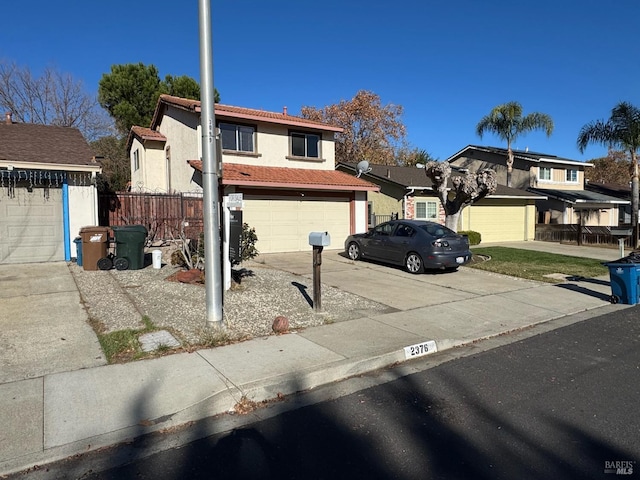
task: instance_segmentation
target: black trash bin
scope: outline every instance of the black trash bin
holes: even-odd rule
[[[144,225],[125,225],[123,226],[111,226],[114,234],[115,248],[115,257],[114,266],[119,270],[124,270],[128,269],[135,270],[140,269],[144,267],[144,247],[148,231]]]

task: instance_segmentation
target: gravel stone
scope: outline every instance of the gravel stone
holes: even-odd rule
[[[142,317],[147,315],[156,328],[167,330],[185,346],[195,346],[204,345],[213,333],[206,329],[205,287],[201,284],[183,284],[169,279],[180,268],[165,264],[161,269],[154,269],[150,266],[137,270],[86,271],[73,262],[68,264],[91,319],[107,332],[126,329],[139,329],[143,327]],[[225,333],[231,340],[241,340],[274,334],[271,327],[276,316],[283,315],[289,319],[290,331],[384,313],[388,310],[386,306],[327,285],[322,284],[322,312],[315,312],[312,305],[313,283],[311,279],[280,270],[252,265],[236,271],[245,273],[239,283],[232,283],[232,289],[223,294],[223,314]]]

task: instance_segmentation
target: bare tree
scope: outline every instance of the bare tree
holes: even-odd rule
[[[358,162],[362,160],[366,160],[373,164],[396,165],[396,151],[402,143],[406,135],[406,129],[401,120],[403,106],[391,104],[382,105],[379,95],[361,89],[350,101],[343,100],[339,103],[320,108],[305,106],[301,108],[301,116],[311,120],[325,122],[343,128],[344,132],[336,134],[336,162]]]
[[[459,216],[464,208],[495,192],[497,187],[496,172],[490,169],[483,169],[476,173],[469,172],[464,175],[451,177],[451,166],[446,162],[439,162],[431,161],[426,164],[425,169],[426,175],[433,183],[445,212],[445,225],[453,231],[457,231]],[[452,188],[448,187],[450,177]]]
[[[34,77],[28,67],[23,67],[4,61],[0,61],[0,108],[12,113],[13,119],[19,122],[61,126],[78,128],[88,141],[114,133],[113,122],[105,110],[100,107],[95,96],[91,96],[84,89],[82,82],[74,80],[70,74],[64,74],[50,67],[46,68],[40,77]]]

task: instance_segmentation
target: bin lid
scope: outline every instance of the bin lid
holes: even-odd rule
[[[115,231],[117,231],[143,233],[147,236],[147,228],[143,225],[121,225],[117,226],[112,226],[111,229]]]
[[[81,228],[79,232],[80,234],[85,233],[104,233],[109,231],[110,227],[104,226],[84,226],[86,227],[81,227]]]

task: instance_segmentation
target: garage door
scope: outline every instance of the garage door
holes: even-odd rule
[[[463,210],[463,214],[469,217],[463,220],[463,225],[470,230],[479,232],[483,242],[521,241],[526,239],[526,207],[522,205],[509,206],[509,205],[492,206],[484,205],[473,205]]]
[[[34,188],[31,193],[25,188],[15,187],[15,196],[8,196],[6,187],[0,194],[0,263],[18,263],[64,261],[62,190],[51,188],[46,190],[41,188]]]
[[[302,251],[311,250],[307,240],[310,231],[328,231],[331,238],[331,246],[325,248],[338,249],[343,248],[344,239],[350,234],[350,203],[348,198],[338,199],[314,198],[306,197],[299,199],[267,197],[263,198],[249,196],[245,196],[243,212],[243,221],[256,230],[258,241],[256,246],[259,252],[268,253]]]

